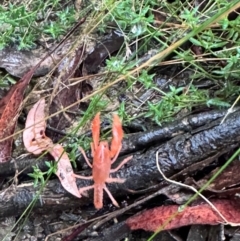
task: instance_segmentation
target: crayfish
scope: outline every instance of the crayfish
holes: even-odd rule
[[[115,113],[113,116],[112,134],[112,138],[110,148],[107,141],[100,141],[100,113],[97,113],[94,119],[93,119],[91,128],[92,130],[93,141],[91,144],[91,150],[93,159],[93,163],[91,164],[88,159],[84,151],[81,147],[79,148],[83,155],[88,165],[88,166],[92,168],[92,176],[87,177],[77,176],[76,177],[87,179],[93,179],[94,183],[93,185],[85,187],[79,189],[80,194],[84,194],[84,192],[94,188],[94,205],[97,210],[103,207],[103,190],[105,190],[112,202],[115,206],[119,207],[117,202],[112,195],[108,189],[105,183],[113,183],[111,182],[119,183],[123,183],[126,179],[114,178],[110,177],[110,173],[113,173],[117,171],[132,158],[132,156],[125,158],[115,169],[111,169],[111,165],[115,162],[119,154],[122,147],[122,143],[123,135],[122,125],[119,117]]]

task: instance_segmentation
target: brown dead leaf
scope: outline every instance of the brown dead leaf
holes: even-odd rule
[[[205,203],[190,207],[186,207],[182,212],[178,212],[180,206],[176,205],[164,206],[151,209],[138,214],[130,218],[126,222],[132,231],[133,230],[142,229],[148,231],[156,231],[162,226],[161,230],[168,230],[178,228],[184,226],[190,225],[203,224],[216,225],[225,221],[207,204]],[[213,204],[219,211],[229,222],[234,223],[240,223],[240,205],[239,201],[223,200],[217,200],[212,202]],[[173,215],[177,213],[177,216]],[[171,219],[169,220],[171,217],[175,217]],[[170,221],[166,222],[168,220]]]
[[[20,78],[33,67],[40,62],[42,58],[48,54],[46,48],[39,47],[33,50],[18,50],[14,47],[10,47],[0,50],[0,68],[4,68],[6,71],[12,75]],[[54,67],[63,57],[69,50],[73,44],[70,42],[65,42],[57,52],[52,54],[45,59],[36,70],[33,75],[36,77],[43,76],[49,73]]]
[[[54,145],[51,139],[45,135],[46,123],[44,119],[45,117],[44,111],[45,103],[45,99],[40,99],[32,108],[29,112],[27,118],[25,128],[23,132],[23,138],[24,144],[27,150],[32,153],[36,155],[40,154],[44,151],[48,151],[54,158],[57,163],[57,170],[56,174],[58,177],[62,185],[67,191],[76,196],[80,198],[81,196],[77,187],[76,182],[71,164],[67,154],[64,150],[62,146],[59,144]]]
[[[85,46],[79,46],[72,50],[70,55],[64,57],[64,58],[59,65],[57,71],[55,71],[56,78],[53,84],[54,86],[50,100],[51,105],[49,110],[50,114],[52,114],[78,101],[81,97],[81,83],[74,85],[70,85],[69,79],[81,76],[79,72],[78,68],[83,59],[85,51]],[[52,117],[50,120],[50,125],[58,129],[63,129],[70,126],[73,118],[76,116],[70,113],[76,112],[78,109],[78,105],[75,105],[68,110],[68,113],[64,112],[60,113],[56,116]]]

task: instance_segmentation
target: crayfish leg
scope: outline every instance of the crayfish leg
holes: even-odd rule
[[[134,157],[132,156],[130,156],[126,158],[115,168],[110,170],[110,173],[112,173],[116,172],[124,165],[130,160]],[[115,161],[113,158],[112,163]]]
[[[116,157],[113,159],[116,159],[122,147],[123,132],[122,125],[121,121],[118,115],[114,114],[113,116],[112,133],[112,139],[111,143],[110,154],[111,158]]]
[[[88,159],[84,150],[82,147],[79,147],[79,150],[82,154],[86,162],[90,168],[92,168],[92,164],[88,161],[90,160]]]
[[[108,195],[114,205],[115,206],[119,208],[119,205],[110,192],[106,186],[105,185],[104,189]]]
[[[93,178],[93,176],[85,176],[74,174],[72,175],[76,178],[87,180],[92,180]]]
[[[107,178],[106,182],[109,183],[123,183],[127,180],[125,179],[117,178],[113,178],[109,177],[110,178]]]
[[[87,193],[84,193],[87,191],[94,188],[94,185],[89,186],[85,187],[79,189],[80,196],[82,193],[82,195],[87,197],[88,196]]]

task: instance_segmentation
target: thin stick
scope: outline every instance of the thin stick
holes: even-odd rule
[[[220,124],[222,124],[225,120],[229,114],[233,113],[235,111],[233,109],[239,100],[240,98],[240,94],[238,97],[230,108],[228,109],[226,114],[222,120]]]

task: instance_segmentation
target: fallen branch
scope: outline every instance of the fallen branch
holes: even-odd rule
[[[237,112],[230,114],[223,124],[219,125],[219,120],[214,121],[194,134],[186,134],[178,136],[159,146],[152,147],[144,153],[136,153],[130,163],[127,164],[125,168],[120,169],[114,176],[127,179],[125,183],[120,185],[110,185],[109,189],[116,198],[126,194],[126,189],[137,190],[148,188],[155,184],[160,184],[163,180],[156,167],[155,158],[156,151],[158,151],[159,163],[164,174],[168,177],[186,169],[185,175],[189,175],[192,173],[187,173],[188,170],[194,171],[199,170],[205,166],[203,160],[215,155],[221,151],[225,153],[231,150],[232,146],[236,146],[240,138],[240,114],[238,110]],[[34,208],[43,212],[50,209],[58,208],[62,210],[72,207],[78,207],[90,204],[93,202],[91,190],[88,197],[76,198],[66,192],[61,186],[58,180],[49,181],[41,194],[40,198]],[[36,195],[37,190],[32,185],[24,186],[22,184],[11,190],[3,190],[0,194],[0,216],[5,217],[13,214],[20,213],[26,208]],[[91,185],[91,181],[81,180],[77,180],[78,187],[82,187]],[[90,176],[91,169],[80,173],[80,175]],[[193,169],[188,167],[194,165]]]

